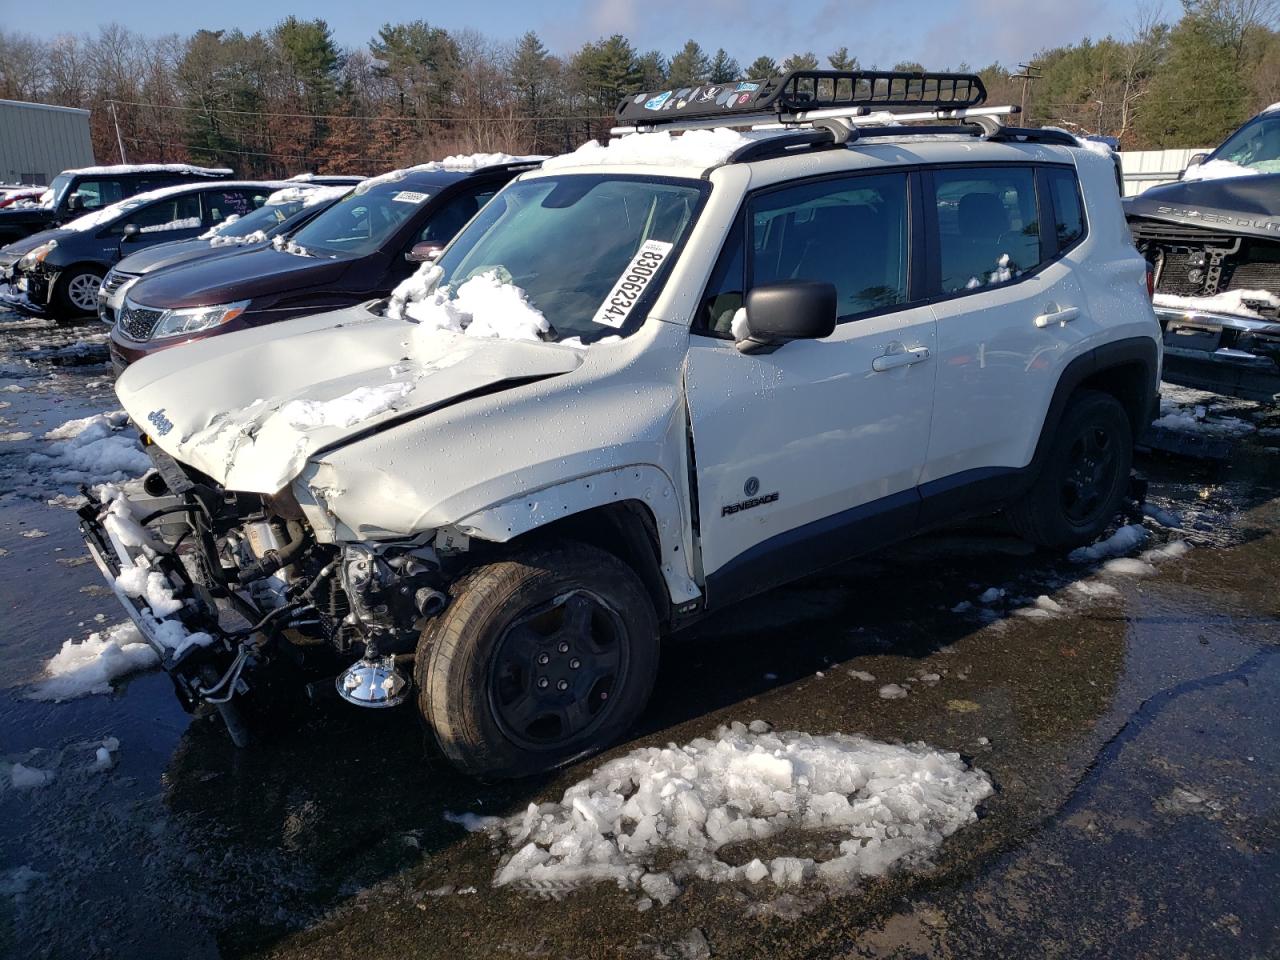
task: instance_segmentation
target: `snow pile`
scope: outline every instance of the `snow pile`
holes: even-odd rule
[[[1260,171],[1226,160],[1217,159],[1186,168],[1182,178],[1185,181],[1225,179],[1237,177],[1258,175]]]
[[[1255,425],[1239,418],[1227,416],[1210,416],[1208,406],[1193,403],[1189,408],[1172,397],[1161,401],[1160,417],[1151,423],[1153,427],[1184,433],[1198,433],[1209,437],[1226,438],[1240,438],[1254,433],[1257,429]]]
[[[145,472],[151,465],[137,438],[124,430],[128,417],[122,410],[68,421],[44,434],[44,439],[52,441],[47,452],[29,454],[28,463],[33,470],[46,474],[57,484],[74,484],[104,482],[121,482]]]
[[[160,224],[150,225],[140,228],[140,233],[151,233],[185,229],[193,229],[197,228],[201,225],[201,221],[199,217],[192,217],[174,220]]]
[[[264,230],[256,230],[248,234],[240,236],[232,235],[215,235],[208,237],[211,246],[251,245],[268,239]]]
[[[10,782],[13,789],[23,790],[32,789],[47,785],[54,780],[55,774],[52,770],[48,770],[27,766],[21,763],[14,763],[10,770]]]
[[[131,173],[178,173],[215,178],[230,177],[234,172],[229,168],[211,168],[182,163],[143,163],[94,166],[67,170],[62,172],[69,174],[104,176]],[[202,187],[209,184],[201,184]]]
[[[143,639],[135,626],[127,621],[93,633],[81,642],[67,640],[56,655],[45,664],[45,677],[27,694],[31,699],[61,701],[92,694],[110,693],[114,679],[158,665],[157,654]]]
[[[708,130],[691,130],[677,136],[667,131],[622,136],[602,144],[595,140],[587,142],[573,152],[545,160],[542,169],[608,165],[639,165],[713,167],[725,163],[734,152],[759,140],[777,135],[766,132],[740,132],[725,127]]]
[[[1280,296],[1263,290],[1233,290],[1206,297],[1187,297],[1157,293],[1153,301],[1155,306],[1175,310],[1215,312],[1255,319],[1265,319],[1255,308],[1246,305],[1246,301],[1268,307],[1274,310],[1280,310]]]
[[[450,286],[437,286],[442,273],[437,265],[425,264],[415,274],[396,287],[388,303],[387,316],[393,319],[408,319],[421,325],[415,330],[415,337],[438,330],[445,330],[479,338],[538,341],[550,330],[550,325],[542,313],[529,303],[523,289],[502,279],[498,270],[490,270],[472,277],[459,286],[455,294]]]
[[[977,805],[994,791],[988,775],[963,763],[958,754],[936,750],[920,743],[900,746],[842,734],[817,736],[796,732],[772,732],[758,720],[749,727],[738,722],[681,747],[643,748],[604,764],[565,792],[559,803],[531,804],[525,812],[497,822],[480,818],[473,826],[504,840],[511,852],[498,867],[493,885],[559,891],[598,881],[610,881],[664,904],[671,901],[688,878],[795,886],[812,879],[834,888],[848,888],[864,877],[882,876],[894,867],[924,864],[953,832],[975,820]],[[844,834],[837,856],[822,863],[808,857],[781,856],[734,866],[716,856],[724,845],[785,835],[789,830]]]
[[[394,408],[396,403],[412,392],[413,384],[406,382],[393,382],[374,387],[362,386],[334,399],[327,401],[293,400],[281,407],[278,415],[296,429],[313,429],[325,427],[349,427]]]
[[[1096,562],[1128,553],[1145,542],[1148,537],[1148,531],[1140,524],[1130,524],[1121,527],[1110,537],[1089,546],[1075,549],[1069,555],[1069,560],[1078,563]]]

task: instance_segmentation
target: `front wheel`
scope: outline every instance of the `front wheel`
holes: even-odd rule
[[[66,272],[58,281],[54,291],[53,302],[59,320],[76,318],[86,315],[95,315],[98,309],[98,294],[103,278],[101,273],[91,268],[76,268]]]
[[[1072,397],[1056,429],[1040,473],[1030,490],[1007,510],[1016,532],[1028,541],[1048,548],[1068,548],[1095,542],[1120,509],[1128,486],[1133,450],[1132,428],[1123,406],[1110,394],[1084,389]]]
[[[528,551],[474,570],[454,585],[452,603],[424,630],[415,660],[419,707],[447,759],[469,774],[487,778],[512,778],[543,772],[602,749],[617,739],[635,722],[648,700],[657,670],[659,645],[657,616],[639,576],[613,555],[585,544],[567,542]]]

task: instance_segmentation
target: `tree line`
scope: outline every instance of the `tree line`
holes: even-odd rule
[[[674,53],[638,50],[621,34],[591,42],[568,54],[552,53],[532,31],[512,43],[499,43],[474,30],[446,30],[423,21],[383,25],[366,45],[343,49],[324,20],[289,17],[263,32],[197,30],[193,35],[149,37],[113,24],[90,36],[66,34],[47,39],[0,30],[0,97],[90,108],[94,152],[100,162],[119,161],[116,124],[129,162],[184,161],[232,166],[243,175],[279,176],[299,172],[370,173],[460,152],[561,153],[606,132],[620,99],[636,92],[765,76],[800,68],[859,69],[858,54],[845,45],[824,55],[802,50],[778,62],[764,55],[744,65],[723,49],[708,50],[691,38]],[[993,102],[1025,105],[1024,124],[1064,126],[1074,132],[1116,137],[1124,149],[1213,146],[1248,116],[1280,98],[1280,34],[1276,30],[1278,0],[1184,0],[1176,21],[1142,11],[1122,38],[1087,39],[1038,51],[1026,72],[996,63],[979,69]],[[891,69],[924,69],[919,63],[897,63]],[[930,68],[971,70],[965,63]]]

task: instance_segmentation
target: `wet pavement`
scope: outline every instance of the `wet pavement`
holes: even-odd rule
[[[832,896],[816,885],[690,883],[674,902],[641,912],[635,895],[604,884],[568,891],[494,889],[495,842],[444,819],[447,813],[507,814],[559,796],[599,761],[586,761],[551,778],[493,786],[462,779],[434,757],[410,709],[370,713],[332,702],[305,709],[283,704],[260,720],[255,746],[237,752],[214,721],[182,713],[162,673],[136,674],[110,694],[51,704],[25,696],[60,644],[123,618],[78,544],[73,511],[48,500],[75,492],[29,466],[45,432],[70,419],[115,408],[101,327],[65,328],[0,313],[0,775],[15,762],[55,771],[52,783],[20,790],[0,776],[0,956],[61,958],[546,957],[1278,957],[1280,952],[1280,435],[1280,417],[1248,404],[1206,403],[1252,427],[1222,462],[1145,454],[1137,464],[1151,481],[1150,502],[1179,516],[1181,531],[1148,522],[1154,545],[1181,538],[1194,546],[1185,556],[1155,559],[1150,576],[1125,576],[1030,552],[990,520],[931,536],[756,599],[668,643],[654,699],[633,739],[608,754],[708,735],[721,723],[762,719],[783,730],[855,733],[955,750],[991,776],[997,788],[976,821],[950,837],[932,863]],[[803,833],[720,851],[730,864],[781,854],[828,857],[831,837]],[[95,749],[109,736],[121,741],[112,769],[92,770]],[[910,691],[898,700],[879,696],[888,682]],[[993,604],[977,600],[991,586],[1007,593]]]

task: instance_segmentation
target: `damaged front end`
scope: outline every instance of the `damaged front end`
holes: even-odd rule
[[[1151,265],[1154,279],[1154,308],[1164,330],[1164,378],[1173,383],[1269,403],[1280,396],[1280,175],[1255,175],[1223,180],[1187,181],[1154,188],[1126,201],[1126,211],[1135,244]]]
[[[236,704],[257,688],[268,688],[278,669],[301,670],[307,679],[333,678],[341,698],[364,707],[390,707],[402,702],[409,687],[401,668],[415,647],[425,620],[439,612],[447,602],[444,573],[432,547],[411,542],[341,545],[319,542],[288,488],[275,495],[230,492],[151,445],[147,448],[156,469],[126,489],[106,488],[85,492],[90,501],[80,511],[81,529],[91,555],[171,678],[186,710],[208,705],[219,708],[236,743],[244,743],[248,734]]]

